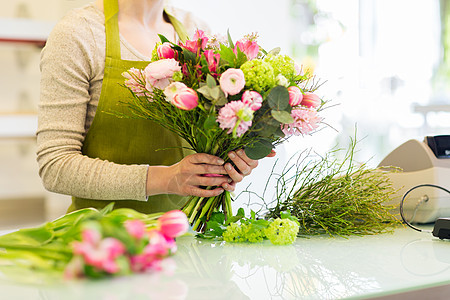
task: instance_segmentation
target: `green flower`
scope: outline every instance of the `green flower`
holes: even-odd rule
[[[157,42],[153,50],[152,51],[152,55],[151,59],[152,63],[154,61],[156,61],[160,59],[157,53],[157,48],[162,44],[161,42]]]
[[[229,242],[236,242],[234,243],[246,242],[255,243],[262,242],[265,237],[264,230],[258,230],[251,225],[253,224],[243,224],[239,225],[236,223],[231,223],[223,233],[223,237],[224,241]]]
[[[269,55],[264,58],[264,62],[269,63],[272,67],[274,71],[274,75],[275,77],[279,75],[280,74],[284,76],[284,77],[288,79],[292,78],[295,74],[295,64],[294,60],[290,57],[286,55]]]
[[[265,233],[267,237],[273,244],[278,245],[286,245],[291,244],[295,241],[297,234],[299,230],[299,226],[296,222],[289,219],[283,219],[277,218],[265,229]]]
[[[254,59],[244,63],[240,68],[243,72],[245,77],[246,86],[258,92],[261,92],[269,89],[275,86],[276,84],[275,76],[273,67],[270,64],[259,59]]]

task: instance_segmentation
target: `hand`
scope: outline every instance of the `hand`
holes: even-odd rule
[[[147,195],[166,194],[176,194],[184,196],[189,195],[203,197],[212,197],[221,194],[224,190],[221,186],[231,182],[233,180],[226,175],[228,174],[223,165],[224,161],[218,157],[212,155],[201,153],[196,153],[185,157],[179,162],[171,166],[150,166],[147,178]],[[207,174],[220,174],[225,176],[216,177],[204,176]],[[213,189],[204,189],[205,185],[210,187],[217,186]]]
[[[227,173],[232,180],[232,182],[223,183],[222,187],[226,190],[230,192],[235,191],[236,183],[242,181],[244,177],[250,174],[254,168],[258,167],[258,161],[251,159],[246,155],[244,150],[241,149],[236,151],[231,151],[228,155],[238,169],[233,168],[232,164],[229,163],[225,164],[225,169]],[[274,157],[276,154],[275,150],[270,151],[272,152],[266,157]]]

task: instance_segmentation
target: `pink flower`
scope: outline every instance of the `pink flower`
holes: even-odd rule
[[[197,30],[193,37],[193,40],[187,40],[185,44],[181,46],[194,53],[196,53],[201,49],[205,49],[206,46],[208,42],[208,38],[202,30]]]
[[[248,105],[247,105],[242,101],[231,101],[219,110],[217,121],[222,129],[229,129],[227,134],[233,133],[233,136],[238,137],[244,134],[252,124],[253,112]]]
[[[222,74],[219,81],[221,89],[225,94],[225,96],[238,94],[243,88],[245,85],[245,79],[243,71],[239,69],[229,68],[223,73]]]
[[[322,119],[317,115],[317,111],[312,108],[301,107],[301,106],[292,110],[291,115],[295,122],[288,124],[282,124],[281,128],[284,134],[288,136],[293,135],[304,135],[310,133],[318,127]]]
[[[166,42],[161,45],[157,47],[157,54],[160,59],[166,59],[175,58],[175,50],[173,50],[170,43]]]
[[[158,227],[161,232],[166,236],[172,238],[179,236],[187,232],[189,226],[188,223],[187,217],[185,213],[179,210],[173,210],[168,212],[167,212],[162,216],[158,219]]]
[[[246,55],[248,60],[252,60],[252,59],[256,58],[259,52],[259,45],[255,42],[244,38],[236,42],[235,48],[234,50],[236,54],[237,52],[236,48],[238,48]]]
[[[316,94],[309,92],[305,92],[303,96],[303,98],[300,104],[304,106],[309,107],[315,108],[319,106],[321,104],[321,100],[320,99]]]
[[[262,105],[262,101],[263,101],[262,97],[258,92],[254,91],[248,91],[248,90],[244,92],[241,99],[242,99],[243,103],[247,105],[254,111],[258,110]]]
[[[218,53],[214,54],[213,50],[208,50],[204,52],[204,53],[208,66],[208,68],[211,74],[216,75],[217,75],[217,69],[220,59],[220,54]]]
[[[135,68],[131,68],[126,72],[122,72],[122,76],[126,78],[125,82],[125,86],[127,87],[134,93],[139,97],[144,96],[150,96],[148,92],[145,87],[145,84],[144,77],[141,70]]]
[[[146,229],[145,223],[140,220],[136,220],[126,220],[124,224],[125,227],[128,233],[133,237],[139,240],[145,235]]]
[[[125,253],[126,249],[124,245],[119,240],[110,237],[99,240],[97,234],[91,234],[95,231],[86,228],[82,233],[82,242],[76,241],[72,243],[73,253],[82,257],[87,265],[93,266],[99,270],[107,272],[112,274],[120,271],[120,267],[116,262],[117,258]]]
[[[171,102],[173,101],[174,96],[182,90],[188,88],[184,83],[180,82],[174,82],[172,83],[164,89],[164,94],[166,97],[166,101]]]
[[[144,70],[146,81],[146,89],[151,92],[154,88],[158,88],[163,90],[166,87],[171,83],[173,74],[176,72],[181,70],[181,67],[175,59],[171,58],[169,59],[163,59],[150,63]]]
[[[192,89],[187,87],[182,89],[181,89],[176,93],[173,96],[171,103],[178,108],[182,109],[183,110],[191,110],[198,106],[198,96],[196,92]]]
[[[297,106],[302,102],[303,96],[303,95],[300,89],[296,86],[291,86],[288,88],[289,96],[289,103],[292,107]]]

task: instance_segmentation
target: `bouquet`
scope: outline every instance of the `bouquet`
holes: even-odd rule
[[[157,44],[153,52],[152,62],[144,69],[133,68],[124,73],[125,85],[135,97],[128,105],[134,117],[149,119],[177,134],[186,141],[190,149],[198,153],[207,153],[220,157],[226,162],[230,161],[227,155],[231,150],[244,149],[247,156],[253,159],[260,159],[268,155],[274,147],[290,136],[310,134],[317,129],[322,119],[318,114],[325,103],[313,92],[320,86],[308,72],[304,73],[291,57],[280,54],[279,48],[267,52],[258,45],[256,34],[248,35],[234,43],[229,34],[227,39],[215,36],[209,37],[202,30],[197,30],[192,40],[187,40],[175,45],[160,34],[161,43]],[[226,191],[218,196],[209,198],[191,196],[182,209],[186,214],[194,230],[203,231],[213,212],[222,209],[225,215],[232,216],[231,195]]]
[[[113,203],[100,211],[90,208],[78,210],[39,227],[23,229],[5,235],[0,237],[0,265],[3,271],[13,273],[25,268],[48,276],[54,274],[59,276],[62,272],[66,279],[85,277],[97,278],[107,276],[128,274],[162,269],[163,259],[176,252],[175,237],[185,233],[189,227],[185,214],[180,211],[172,211],[162,214],[145,215],[130,209],[123,208],[111,211]]]

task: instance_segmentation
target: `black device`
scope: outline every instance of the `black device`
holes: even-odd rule
[[[432,232],[433,236],[437,237],[440,239],[450,239],[450,218],[439,218],[435,223],[434,227]]]
[[[436,136],[429,136],[425,137],[425,140],[427,144],[433,152],[437,158],[444,158],[450,159],[450,135],[440,135]]]

